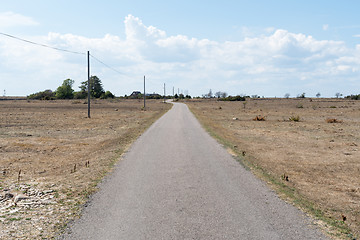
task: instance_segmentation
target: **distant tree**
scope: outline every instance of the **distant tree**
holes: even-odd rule
[[[33,99],[46,100],[54,100],[56,97],[55,92],[54,92],[51,90],[47,90],[39,92],[38,92],[30,95],[26,97],[29,99]]]
[[[110,92],[111,91],[107,91],[101,95],[101,98],[104,99],[113,98],[111,99],[115,98],[115,95]]]
[[[72,88],[73,83],[74,85],[74,80],[70,79],[65,79],[67,80],[64,80],[62,85],[57,88],[56,93],[56,98],[61,99],[72,99],[74,96],[74,90]]]
[[[287,92],[284,96],[285,98],[289,98],[290,96],[289,92],[288,94]]]
[[[179,98],[178,94],[175,94],[174,97],[175,99]]]
[[[215,97],[218,98],[224,98],[228,96],[229,95],[225,92],[219,91],[215,93]]]
[[[98,98],[100,98],[105,92],[102,85],[101,80],[96,76],[91,76],[90,79],[90,93],[91,97]],[[81,89],[81,92],[87,92],[88,86],[88,81],[85,81],[80,84],[82,85],[78,87]]]
[[[222,92],[221,94],[221,98],[225,98],[229,95],[225,92]]]
[[[360,94],[355,95],[357,94],[353,95],[350,95],[345,97],[345,98],[353,100],[360,100]]]
[[[319,91],[316,95],[316,96],[318,99],[321,95]]]
[[[301,98],[305,98],[305,93],[301,93],[303,94],[300,94],[296,97]]]
[[[208,98],[212,98],[213,96],[212,90],[210,89],[207,95]]]
[[[342,94],[338,92],[335,94],[336,98],[338,98],[342,96]]]
[[[81,91],[77,92],[74,92],[74,99],[86,99],[87,97],[87,92]]]
[[[242,96],[238,95],[236,96],[229,96],[224,98],[220,98],[219,101],[246,101],[246,98]]]

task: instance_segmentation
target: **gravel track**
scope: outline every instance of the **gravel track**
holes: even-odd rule
[[[92,196],[84,210],[81,218],[69,226],[66,234],[59,237],[61,239],[221,239],[327,239],[301,211],[279,199],[267,186],[242,167],[225,149],[206,133],[195,118],[184,104],[175,103],[172,109],[149,128],[133,145],[116,167],[113,173],[100,184],[100,190]]]

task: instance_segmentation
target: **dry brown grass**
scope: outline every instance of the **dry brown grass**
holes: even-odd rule
[[[308,209],[313,209],[309,212],[317,214],[317,209],[322,211],[321,215],[341,228],[343,225],[345,234],[339,236],[346,237],[346,225],[352,230],[352,234],[359,236],[360,224],[360,118],[360,101],[338,99],[285,99],[248,99],[245,110],[242,102],[220,102],[212,100],[204,100],[188,102],[188,105],[205,127],[221,139],[225,139],[239,155],[244,157],[254,168],[261,169],[264,174],[269,176],[264,179],[276,179],[272,182],[275,189],[280,186],[274,186],[284,184],[295,192],[287,195],[292,195],[291,200],[298,204],[301,198],[308,202]],[[253,121],[253,115],[267,116],[266,121]],[[289,121],[289,116],[299,116],[301,122]],[[336,119],[336,124],[328,124],[326,119]],[[347,218],[343,224],[343,216]],[[235,117],[239,121],[232,121]],[[246,151],[246,156],[241,153]],[[273,183],[279,180],[280,183]]]
[[[89,194],[94,191],[99,180],[110,170],[114,163],[120,159],[121,155],[138,136],[159,117],[168,110],[172,105],[153,100],[148,102],[146,111],[142,110],[143,102],[136,100],[116,101],[98,100],[93,102],[92,106],[91,119],[87,118],[87,105],[80,101],[28,101],[24,100],[10,101],[0,101],[0,194],[4,194],[6,189],[22,191],[24,186],[42,190],[49,189],[54,191],[53,197],[58,204],[45,206],[12,213],[11,209],[3,209],[0,213],[0,234],[10,239],[24,238],[28,239],[51,238],[61,226],[76,215]],[[18,183],[20,169],[20,182]]]
[[[259,115],[257,116],[252,120],[257,121],[266,121],[266,117]]]
[[[330,118],[325,120],[327,121],[325,122],[330,123],[342,123],[343,121],[335,119],[336,118]]]

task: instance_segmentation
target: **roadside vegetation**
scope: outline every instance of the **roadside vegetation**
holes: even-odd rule
[[[47,100],[64,99],[86,99],[88,95],[88,81],[83,81],[79,87],[81,91],[75,92],[73,89],[74,80],[70,79],[67,79],[63,81],[62,85],[58,87],[56,91],[48,90],[41,91],[30,95],[26,98],[31,99]],[[115,98],[115,96],[109,91],[105,91],[102,84],[101,80],[96,76],[90,76],[90,96],[93,98],[98,98],[102,99]]]

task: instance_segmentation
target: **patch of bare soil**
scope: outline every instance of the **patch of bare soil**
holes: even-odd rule
[[[121,157],[121,155],[138,136],[158,118],[168,110],[172,105],[153,100],[147,102],[147,111],[142,110],[143,102],[138,100],[97,100],[92,102],[91,113],[91,119],[87,118],[87,106],[83,100],[51,101],[1,100],[0,106],[0,239],[46,239],[55,237],[68,221],[77,216],[90,193],[96,190],[96,185],[101,179]]]
[[[338,238],[360,236],[360,105],[360,101],[355,101],[340,99],[247,99],[246,103],[242,102],[224,102],[213,100],[192,101],[187,103],[190,108],[204,125],[217,135],[231,143],[236,151],[255,166],[259,166],[272,176],[293,189],[303,197],[308,200],[327,217],[339,225],[349,226],[353,233],[340,234]],[[291,199],[296,203],[297,199]]]

